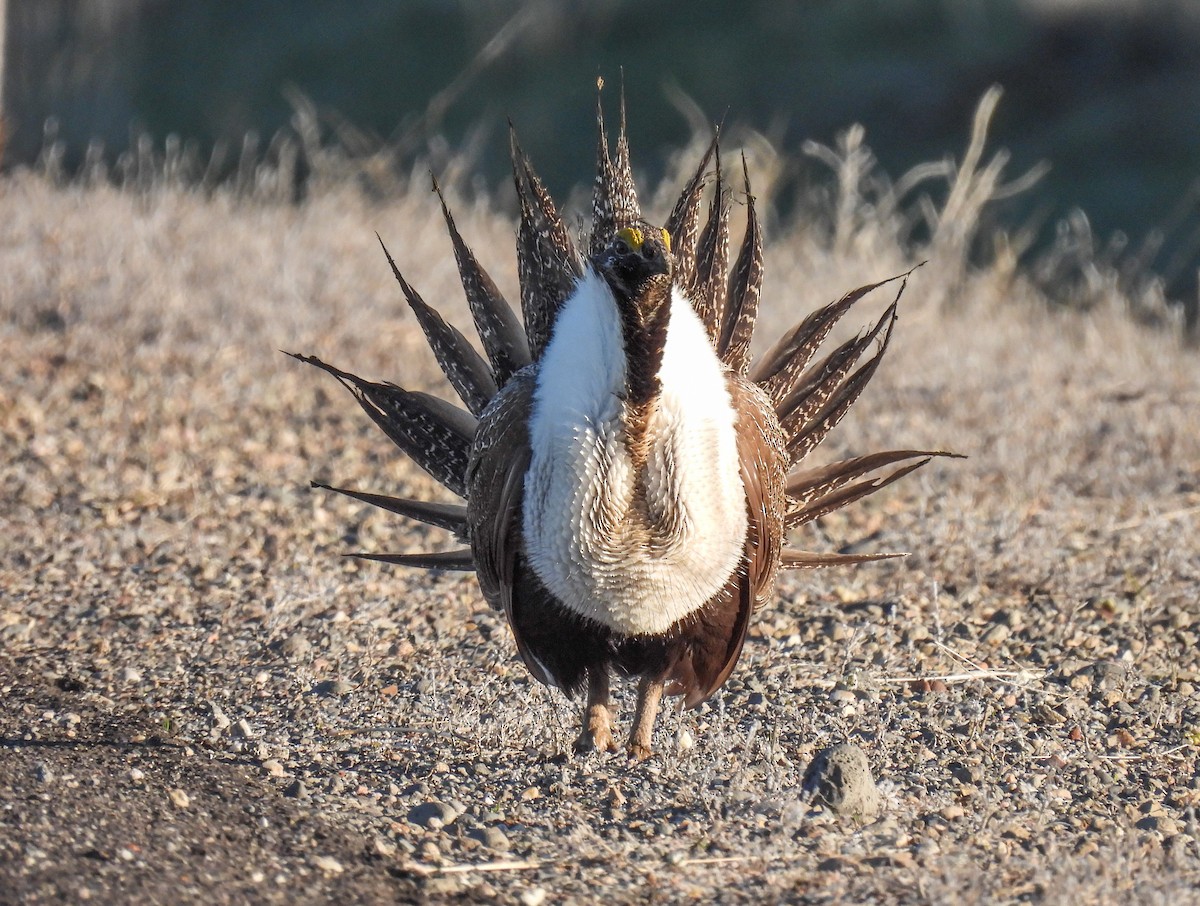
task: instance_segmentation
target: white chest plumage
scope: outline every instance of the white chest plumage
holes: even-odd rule
[[[525,483],[523,529],[527,559],[540,578],[568,609],[630,636],[661,632],[702,606],[727,583],[742,557],[747,528],[746,498],[740,476],[733,410],[723,368],[689,302],[675,289],[660,372],[661,396],[648,421],[649,452],[642,481],[644,504],[637,501],[638,474],[625,446],[622,397],[625,386],[625,357],[617,305],[605,281],[590,269],[564,305],[540,364],[530,429],[532,457]]]

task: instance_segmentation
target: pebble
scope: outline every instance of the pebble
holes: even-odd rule
[[[312,857],[312,864],[319,870],[328,874],[339,874],[345,871],[344,866],[335,858],[323,855],[317,855]]]
[[[213,729],[219,731],[223,731],[227,729],[231,726],[231,721],[218,704],[210,701],[209,705],[212,713],[213,721]]]
[[[540,887],[533,887],[522,892],[520,899],[523,906],[539,906],[546,901],[547,894],[544,888]]]
[[[176,808],[185,809],[189,807],[190,803],[190,798],[184,790],[177,788],[173,788],[168,794],[171,801]]]
[[[285,776],[285,770],[283,764],[276,759],[268,759],[262,762],[262,768],[269,776],[278,778]]]
[[[142,674],[135,668],[131,667],[127,667],[123,670],[122,677],[123,681],[127,683],[139,683],[142,679]]]
[[[433,800],[413,807],[409,812],[407,817],[409,822],[416,825],[433,829],[437,829],[450,824],[458,817],[458,812],[449,804],[437,800]]]
[[[501,852],[509,850],[511,845],[505,833],[499,827],[491,826],[484,829],[483,834],[483,842],[490,849]]]
[[[686,752],[694,747],[695,741],[691,733],[686,729],[681,729],[678,734],[676,740],[676,747],[679,752]]]
[[[45,762],[38,764],[35,770],[35,776],[40,783],[49,784],[55,780],[56,776],[52,770]]]
[[[295,634],[288,637],[280,644],[279,649],[288,659],[295,660],[302,658],[311,648],[311,644],[305,636],[299,634]]]
[[[135,767],[130,769],[129,776],[130,780],[135,783],[140,783],[145,777],[145,773],[140,769]]]
[[[842,743],[818,752],[806,770],[802,785],[803,791],[815,801],[840,814],[871,818],[880,811],[881,801],[866,755],[857,745]]]
[[[301,779],[295,779],[284,791],[284,795],[290,798],[301,799],[305,798],[309,795],[309,791]]]

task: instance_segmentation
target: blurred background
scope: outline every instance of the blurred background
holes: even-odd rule
[[[638,176],[654,181],[701,124],[720,121],[764,134],[793,166],[786,176],[799,187],[812,178],[800,149],[808,139],[830,145],[851,123],[860,123],[883,171],[896,177],[918,163],[963,155],[974,106],[992,83],[1006,91],[990,130],[989,147],[1011,149],[1010,175],[1046,161],[1051,167],[1040,183],[992,213],[1035,237],[1031,249],[1052,242],[1061,220],[1081,208],[1097,241],[1162,276],[1168,297],[1195,300],[1200,254],[1200,3],[1195,0],[839,0],[655,3],[620,0],[361,0],[353,4],[311,0],[190,0],[0,0],[5,26],[2,108],[6,132],[4,167],[35,163],[53,141],[67,173],[83,165],[88,148],[115,161],[144,135],[160,146],[173,134],[208,162],[232,171],[247,132],[259,136],[266,154],[272,136],[292,127],[297,104],[313,104],[333,139],[361,149],[389,147],[397,160],[428,160],[438,148],[469,157],[484,186],[502,186],[507,156],[505,118],[515,121],[526,149],[556,195],[563,198],[590,173],[595,77],[603,73],[612,86],[623,66]],[[786,179],[775,203],[787,213]]]

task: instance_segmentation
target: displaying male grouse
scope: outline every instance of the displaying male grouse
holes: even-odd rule
[[[387,257],[436,357],[467,409],[388,383],[370,382],[309,356],[295,356],[336,376],[399,448],[466,503],[437,503],[327,488],[456,533],[470,547],[449,553],[362,554],[369,559],[424,568],[475,570],[485,599],[507,616],[521,656],[533,676],[573,696],[586,687],[588,700],[578,748],[614,749],[609,702],[610,672],[639,678],[638,699],[628,751],[638,759],[650,755],[653,726],[663,692],[694,708],[720,687],[735,667],[753,614],[770,598],[778,570],[855,563],[895,556],[801,552],[783,547],[788,530],[865,497],[942,453],[907,450],[878,453],[810,469],[796,467],[842,418],[870,380],[888,344],[897,311],[895,301],[869,330],[812,362],[832,326],[876,284],[861,287],[803,319],[751,366],[749,352],[763,276],[762,238],[745,166],[746,229],[737,258],[728,272],[730,194],[723,183],[715,137],[662,229],[643,221],[631,173],[622,106],[619,142],[611,157],[598,100],[598,166],[588,253],[581,254],[527,158],[513,140],[513,163],[520,213],[517,247],[523,325],[460,236],[443,200],[442,207],[464,288],[486,359],[424,302]],[[712,201],[701,225],[702,196],[714,161]]]

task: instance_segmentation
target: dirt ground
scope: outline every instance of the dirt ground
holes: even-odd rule
[[[54,188],[32,176],[0,180],[0,433],[0,903],[137,902],[803,902],[1200,903],[1200,357],[1110,311],[1050,315],[1019,277],[987,271],[948,288],[936,262],[913,276],[887,361],[853,413],[815,456],[822,461],[883,448],[955,449],[969,459],[937,461],[887,491],[793,539],[816,550],[910,550],[905,560],[785,577],[730,683],[700,710],[661,717],[653,760],[634,765],[623,755],[572,755],[579,706],[530,681],[501,618],[486,609],[471,576],[409,572],[342,558],[346,550],[411,550],[445,542],[437,532],[307,488],[310,477],[406,495],[438,494],[330,380],[277,351],[307,351],[363,374],[438,392],[444,388],[374,239],[377,229],[424,298],[467,327],[447,239],[426,191],[372,206],[347,189],[290,208],[166,191],[147,198],[108,189]],[[904,262],[844,249],[837,257],[798,229],[769,245],[763,340],[841,290],[892,274]],[[800,796],[800,779],[816,751],[847,740],[865,750],[884,800],[873,819],[837,816]],[[504,288],[515,287],[511,223],[484,203],[457,203],[459,226]],[[856,329],[891,300],[880,296],[849,317]]]

